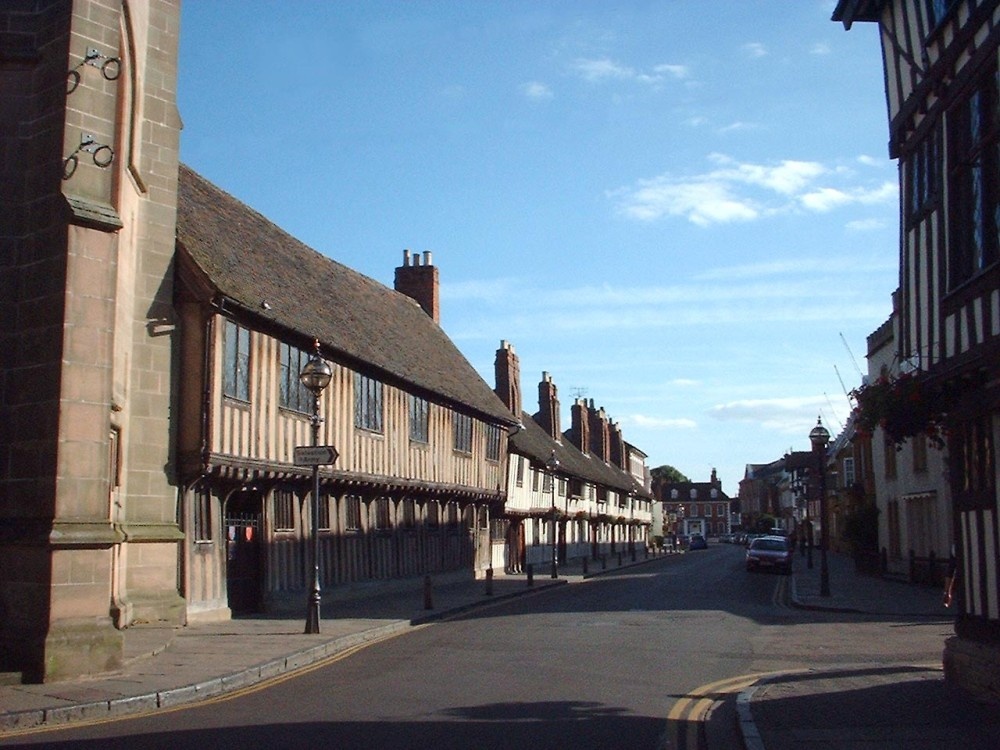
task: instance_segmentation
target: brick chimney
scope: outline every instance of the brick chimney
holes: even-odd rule
[[[584,454],[588,454],[591,452],[590,441],[590,433],[589,410],[585,399],[577,399],[571,407],[571,427],[568,436],[573,445]]]
[[[610,462],[610,440],[608,419],[603,407],[598,410],[594,406],[593,400],[591,399],[588,410],[589,429],[591,444],[591,452],[605,462]]]
[[[519,366],[519,358],[514,349],[513,345],[503,339],[496,353],[495,362],[495,392],[511,411],[519,421],[522,415],[522,401]]]
[[[534,417],[536,422],[555,440],[560,440],[561,434],[561,425],[560,406],[557,394],[557,389],[549,372],[543,372],[541,381],[538,386],[539,400],[539,412]]]
[[[610,463],[622,470],[627,472],[625,443],[620,426],[615,423],[609,423],[610,451]]]
[[[421,307],[436,323],[440,323],[439,284],[438,269],[432,265],[432,255],[430,251],[424,251],[422,265],[420,253],[412,253],[408,248],[404,252],[403,265],[395,269],[394,287],[396,291],[415,299]]]

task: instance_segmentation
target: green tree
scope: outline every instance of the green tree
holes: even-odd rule
[[[674,467],[669,465],[663,465],[658,467],[651,469],[651,475],[654,481],[669,483],[691,482],[691,480]]]

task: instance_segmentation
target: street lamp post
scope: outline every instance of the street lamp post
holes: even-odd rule
[[[814,452],[816,453],[819,473],[818,478],[820,509],[821,537],[820,546],[820,596],[827,597],[831,596],[827,556],[828,542],[828,528],[826,508],[825,464],[826,458],[825,454],[830,435],[829,431],[822,425],[821,418],[818,418],[817,424],[811,431],[809,436]]]
[[[551,568],[551,578],[554,579],[558,578],[557,546],[557,527],[556,516],[557,512],[556,501],[556,473],[560,464],[553,449],[546,465],[550,475],[551,489],[551,529],[552,533],[551,537],[552,545]]]
[[[311,533],[312,537],[312,564],[310,590],[307,601],[307,615],[305,629],[306,634],[320,634],[320,612],[321,594],[320,583],[319,506],[320,501],[319,468],[318,463],[314,463],[312,469]],[[314,344],[314,354],[299,373],[300,383],[313,393],[313,413],[310,420],[313,446],[319,446],[320,425],[324,422],[319,409],[319,396],[332,379],[332,370],[329,364],[321,358],[318,338]]]

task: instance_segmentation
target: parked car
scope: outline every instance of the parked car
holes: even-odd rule
[[[792,567],[793,551],[788,539],[782,536],[759,536],[751,541],[747,548],[746,555],[746,569],[750,572],[762,569],[775,569],[787,574],[791,573]]]
[[[695,534],[690,536],[687,547],[689,551],[692,550],[696,550],[707,549],[708,546],[705,537],[699,534]]]

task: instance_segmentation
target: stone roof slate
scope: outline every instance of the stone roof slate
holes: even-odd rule
[[[625,471],[610,465],[592,455],[583,453],[565,437],[558,442],[525,411],[521,420],[524,429],[511,436],[509,441],[511,450],[520,453],[544,467],[554,449],[560,463],[558,474],[577,478],[619,491],[633,491],[639,496],[647,498],[652,496]]]
[[[390,379],[414,387],[433,400],[444,400],[456,403],[492,421],[513,425],[517,420],[442,330],[414,300],[313,250],[246,205],[182,164],[179,168],[177,231],[178,246],[204,275],[204,281],[219,297],[306,339],[319,338],[325,355],[361,371],[375,370]]]

